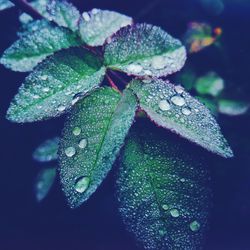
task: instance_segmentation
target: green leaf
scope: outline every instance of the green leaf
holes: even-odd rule
[[[137,106],[136,99],[130,90],[125,91],[122,97],[117,92],[110,88],[106,87],[97,90],[78,103],[73,109],[66,122],[62,138],[59,149],[60,174],[62,186],[68,200],[69,205],[74,208],[80,205],[91,196],[102,182],[110,170],[123,143],[126,135],[133,122],[134,117]]]
[[[204,94],[208,94],[213,96],[215,97],[219,95],[222,91],[224,88],[224,81],[217,73],[213,72],[208,72],[207,74],[197,79],[195,84],[195,88],[198,93],[204,95]]]
[[[0,11],[13,7],[14,5],[11,1],[5,0],[0,0]]]
[[[55,180],[56,176],[56,168],[54,167],[55,168],[50,168],[42,169],[38,174],[35,183],[35,188],[34,186],[35,191],[35,195],[38,202],[42,201],[47,195],[51,188]]]
[[[59,50],[75,46],[80,45],[80,42],[76,36],[70,31],[61,27],[57,27],[44,20],[41,20],[34,23],[35,26],[28,32],[24,34],[10,47],[5,51],[0,61],[3,64],[7,67],[15,71],[19,71],[23,72],[30,71],[40,62],[50,55]]]
[[[225,99],[220,99],[218,103],[218,108],[220,113],[233,116],[245,114],[248,111],[249,107],[249,103],[244,102],[240,101],[231,100]]]
[[[48,162],[54,160],[55,160],[58,158],[58,154],[59,141],[59,137],[55,137],[51,139],[49,139],[47,140],[40,145],[36,149],[33,153],[33,159],[40,162]]]
[[[208,222],[211,205],[211,192],[209,182],[209,173],[207,167],[203,165],[203,161],[198,158],[197,154],[193,154],[186,149],[191,146],[180,143],[164,133],[159,132],[159,128],[149,128],[144,122],[143,127],[136,130],[130,136],[125,146],[121,161],[117,183],[118,197],[121,214],[124,222],[129,230],[135,234],[137,240],[141,242],[145,249],[159,250],[172,249],[201,249],[205,234],[208,228]]]
[[[91,90],[98,87],[98,86],[102,81],[105,73],[105,69],[102,65],[101,60],[91,53],[86,50],[79,48],[73,48],[59,52],[47,59],[37,66],[35,70],[26,78],[24,83],[20,88],[18,93],[11,104],[6,116],[10,121],[17,122],[31,122],[58,116],[62,114],[79,100],[79,98]]]
[[[105,46],[105,64],[112,69],[123,71],[129,74],[139,76],[157,76],[155,77],[165,76],[180,70],[184,65],[186,58],[186,52],[180,41],[174,38],[158,27],[147,24],[139,24],[131,26],[127,26],[116,33],[112,38],[110,43]]]
[[[210,113],[208,109],[197,100],[191,96],[180,86],[175,86],[167,82],[160,80],[152,80],[152,82],[146,83],[136,80],[131,83],[131,86],[135,91],[140,103],[140,107],[144,110],[153,121],[162,127],[167,128],[196,143],[210,151],[225,157],[232,157],[233,154],[227,142],[221,133],[220,128],[213,116]]]
[[[212,114],[216,116],[218,113],[218,109],[216,101],[214,99],[198,96],[194,97],[196,98],[210,110]]]
[[[67,1],[63,0],[59,1],[55,0],[52,0],[48,5],[48,11],[50,15],[51,20],[58,24],[60,26],[68,28],[74,32],[78,30],[78,23],[80,18],[80,14],[76,7],[72,4]]]
[[[113,11],[94,9],[92,11],[83,13],[79,23],[79,27],[80,35],[83,41],[87,44],[91,46],[99,46],[103,45],[107,38],[108,38],[115,33],[121,28],[128,25],[132,25],[132,19],[129,17],[118,13]]]

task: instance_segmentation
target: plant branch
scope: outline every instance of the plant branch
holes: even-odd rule
[[[121,94],[121,91],[119,89],[110,77],[106,72],[106,76],[111,87],[117,91]]]
[[[44,17],[35,9],[25,0],[11,0],[11,2],[12,2],[23,11],[31,16],[35,19],[43,19]]]

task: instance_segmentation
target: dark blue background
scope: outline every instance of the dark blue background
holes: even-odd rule
[[[57,249],[120,250],[128,250],[139,249],[131,235],[126,232],[118,214],[116,201],[114,193],[114,170],[88,202],[78,209],[70,210],[67,206],[58,181],[50,194],[42,204],[36,204],[33,193],[33,182],[37,172],[41,166],[32,160],[31,154],[35,147],[44,140],[60,133],[63,123],[64,117],[44,122],[20,125],[11,123],[5,120],[5,114],[10,102],[24,78],[26,74],[14,73],[0,66],[1,91],[0,152],[1,167],[0,176],[0,250],[14,249],[37,250]],[[161,26],[171,34],[180,38],[186,30],[186,26],[189,21],[206,21],[223,28],[223,39],[225,51],[225,57],[220,57],[215,49],[211,47],[196,55],[190,57],[187,61],[192,63],[200,73],[210,70],[215,70],[230,83],[228,87],[228,95],[249,101],[250,85],[249,77],[250,67],[250,35],[249,31],[250,21],[250,6],[249,1],[225,1],[225,11],[219,16],[214,16],[199,5],[198,1],[184,0],[147,0],[125,1],[98,0],[94,1],[72,1],[82,10],[97,8],[115,10],[133,17],[137,20],[146,22]],[[249,130],[250,124],[249,115],[234,118],[219,116],[219,122],[235,153],[236,157],[231,160],[225,160],[207,153],[207,162],[212,171],[214,198],[214,207],[212,215],[211,227],[205,249],[233,250],[250,249],[250,148],[249,144],[250,134]],[[0,53],[15,40],[18,26],[17,11],[13,9],[0,12]]]

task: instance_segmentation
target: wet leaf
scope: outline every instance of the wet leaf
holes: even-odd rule
[[[5,0],[0,0],[0,11],[13,7],[14,5],[11,1]]]
[[[7,67],[15,71],[19,71],[23,72],[30,71],[40,62],[50,55],[59,50],[79,45],[80,43],[77,37],[70,31],[61,27],[57,27],[51,24],[44,20],[39,21],[34,23],[35,25],[34,29],[31,30],[23,35],[10,47],[5,51],[0,61],[3,64]]]
[[[246,113],[247,112],[249,108],[249,104],[245,102],[232,100],[225,99],[221,99],[220,101],[219,99],[218,106],[219,112],[223,114],[234,116],[238,115],[242,115]]]
[[[38,202],[40,202],[46,197],[50,190],[55,180],[56,174],[56,169],[55,167],[53,168],[49,168],[43,169],[39,172],[35,182],[35,188],[34,186],[35,191],[35,195]]]
[[[37,148],[36,149],[33,154],[33,158],[37,161],[42,162],[47,162],[55,160],[58,158],[58,154],[59,141],[59,137],[55,137],[51,139],[49,139],[44,142]]]
[[[182,87],[173,85],[167,82],[160,80],[154,80],[150,83],[146,83],[134,80],[131,84],[131,86],[134,90],[140,102],[140,106],[156,124],[173,131],[205,148],[210,151],[225,157],[232,157],[233,154],[227,142],[221,133],[220,128],[213,116],[210,113],[208,109],[197,100],[184,91]]]
[[[219,95],[222,91],[224,88],[224,81],[217,73],[213,72],[208,72],[207,74],[197,79],[195,84],[195,88],[198,93],[204,95],[204,94],[208,94],[213,96],[215,97]]]
[[[50,19],[52,20],[60,26],[68,28],[73,31],[77,31],[78,29],[78,23],[80,18],[80,14],[76,7],[72,4],[65,0],[58,1],[56,0],[51,0],[49,4],[47,9],[50,14]]]
[[[53,117],[59,116],[71,107],[85,94],[91,90],[99,86],[103,79],[105,73],[105,69],[102,65],[102,62],[93,54],[84,49],[78,48],[73,48],[56,53],[44,61],[26,78],[18,93],[15,97],[10,106],[7,113],[7,117],[10,121],[17,122],[31,122],[46,119]]]
[[[108,38],[115,33],[121,28],[128,25],[132,24],[132,18],[113,11],[104,10],[96,9],[91,10],[93,11],[83,13],[79,23],[79,27],[80,35],[85,43],[91,46],[99,46],[103,45],[107,38]]]
[[[201,249],[208,226],[209,217],[211,205],[211,191],[209,185],[209,174],[208,169],[197,155],[190,154],[183,145],[165,134],[159,134],[159,129],[145,129],[140,128],[135,131],[131,135],[126,143],[121,160],[121,165],[117,182],[117,186],[120,211],[124,222],[129,230],[135,235],[137,240],[142,243],[145,249],[159,250],[172,249]]]
[[[112,69],[122,71],[132,75],[141,76],[154,76],[158,77],[167,75],[176,72],[182,68],[186,59],[186,52],[180,41],[172,37],[159,27],[154,26],[147,24],[138,24],[131,26],[127,26],[116,33],[112,38],[110,43],[105,46],[105,64]]]
[[[73,109],[66,122],[61,143],[59,148],[60,174],[61,182],[69,204],[73,208],[79,206],[93,194],[111,169],[112,165],[115,160],[118,153],[123,144],[125,137],[133,121],[137,105],[135,97],[130,90],[125,91],[122,97],[117,92],[108,87],[98,89],[77,104]]]

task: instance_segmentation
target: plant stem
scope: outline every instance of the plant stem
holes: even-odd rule
[[[25,0],[11,0],[11,2],[12,2],[23,11],[31,16],[35,19],[43,19],[44,17],[35,9]]]
[[[127,85],[127,81],[125,80],[118,74],[112,70],[109,71],[109,72],[118,79],[124,84]]]
[[[111,87],[117,91],[121,94],[121,92],[113,81],[109,76],[107,73],[106,76]]]

